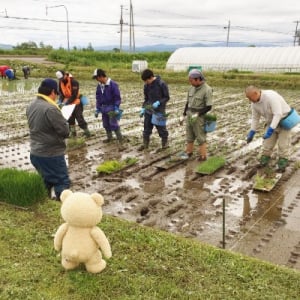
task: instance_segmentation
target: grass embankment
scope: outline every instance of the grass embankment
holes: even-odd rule
[[[0,60],[0,64],[8,64],[20,71],[16,75],[22,76],[21,68],[25,64],[29,64],[32,70],[31,77],[55,77],[55,72],[59,69],[69,70],[77,79],[91,79],[94,69],[99,68],[106,70],[108,75],[120,83],[135,81],[141,81],[140,73],[132,72],[131,69],[133,60],[146,60],[148,63],[148,67],[152,69],[155,73],[161,75],[164,80],[168,83],[184,83],[189,84],[187,78],[187,72],[176,72],[164,70],[168,59],[172,53],[168,52],[123,53],[91,51],[85,51],[73,50],[69,52],[61,49],[60,50],[40,51],[43,56],[47,57],[49,61],[55,62],[57,64],[36,64],[25,62],[15,59],[14,60],[4,59]],[[300,89],[300,73],[265,73],[241,72],[238,70],[233,70],[225,72],[215,72],[203,70],[208,83],[213,87],[215,86],[220,87],[224,86],[239,87],[243,89],[248,85],[256,85],[262,88],[279,89]],[[23,52],[19,50],[3,51],[0,52],[3,55],[29,55],[30,51]],[[35,55],[39,55],[39,51],[35,50]]]
[[[145,300],[168,299],[299,299],[299,291],[300,273],[290,269],[280,267],[199,243],[195,241],[131,223],[109,216],[105,216],[100,226],[110,241],[114,257],[107,261],[107,268],[101,273],[94,275],[86,272],[83,267],[73,271],[64,271],[60,263],[60,259],[53,248],[53,235],[62,221],[60,215],[60,203],[49,200],[29,210],[20,210],[8,205],[1,205],[0,216],[0,263],[1,267],[0,286],[0,296],[1,300],[10,299],[70,299],[74,300],[91,299],[141,299]]]

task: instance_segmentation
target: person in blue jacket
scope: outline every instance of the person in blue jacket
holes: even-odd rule
[[[16,79],[15,75],[15,71],[12,69],[8,69],[4,71],[5,76],[9,79],[7,80],[12,80]]]
[[[168,85],[158,76],[154,76],[153,71],[149,69],[145,69],[141,74],[141,78],[144,82],[144,101],[140,112],[140,116],[144,118],[143,143],[137,150],[144,150],[149,148],[150,137],[155,126],[161,139],[161,145],[163,150],[169,147],[168,140],[169,134],[166,125],[166,103],[170,100]]]
[[[122,144],[123,140],[123,135],[122,137],[119,121],[121,114],[120,106],[121,102],[121,96],[118,84],[106,75],[105,71],[101,69],[96,69],[93,74],[92,78],[97,80],[98,84],[96,90],[96,104],[95,117],[97,118],[100,112],[102,115],[102,123],[104,128],[106,132],[107,138],[102,142],[107,143],[112,142],[114,132],[116,136],[119,143]]]

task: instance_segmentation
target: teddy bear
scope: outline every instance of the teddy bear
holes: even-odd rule
[[[64,269],[68,270],[76,268],[79,264],[83,263],[87,271],[91,273],[100,273],[106,266],[106,261],[102,259],[101,250],[105,258],[110,258],[112,255],[111,248],[108,239],[100,228],[96,226],[102,220],[102,205],[104,204],[104,200],[101,194],[97,193],[90,194],[79,192],[73,192],[68,189],[63,191],[60,197],[62,203],[61,210],[61,216],[65,222],[57,230],[54,237],[54,247],[56,251],[61,251],[61,262]]]

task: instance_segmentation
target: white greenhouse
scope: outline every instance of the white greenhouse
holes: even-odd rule
[[[241,71],[272,72],[300,72],[300,47],[188,47],[177,49],[169,58],[166,65],[166,70],[181,71],[186,71],[194,67],[198,67],[200,69],[210,71],[226,71],[235,69]]]

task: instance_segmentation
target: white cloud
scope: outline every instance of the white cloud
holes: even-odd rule
[[[174,44],[200,42],[226,42],[228,21],[230,20],[230,43],[247,42],[254,44],[265,42],[291,47],[298,17],[297,8],[298,1],[294,0],[279,1],[257,0],[250,1],[232,0],[223,1],[219,0],[205,0],[201,1],[189,0],[180,1],[158,0],[147,1],[141,0],[133,0],[134,25],[135,42],[136,46],[163,43],[170,43]],[[123,45],[129,45],[129,1],[116,1],[48,0],[10,0],[0,6],[0,21],[1,43],[14,44],[30,41],[41,42],[58,47],[67,47],[66,7],[69,20],[69,39],[71,47],[76,46],[86,47],[90,42],[93,46],[110,45],[119,45],[120,37],[120,22],[121,5],[123,5]],[[49,8],[46,16],[46,4]],[[9,18],[5,18],[5,9]]]

